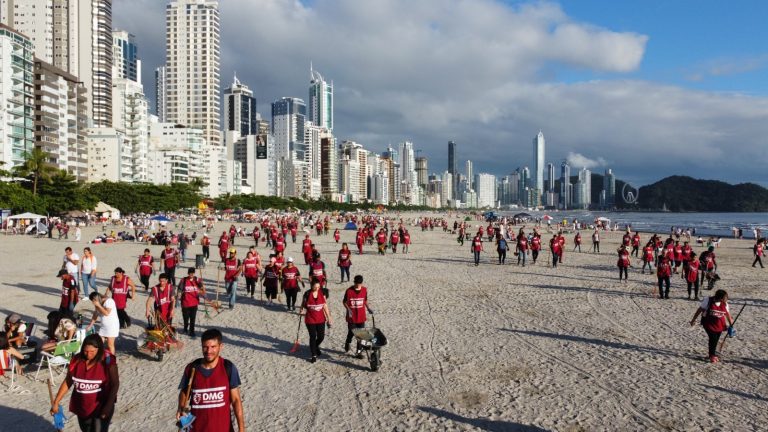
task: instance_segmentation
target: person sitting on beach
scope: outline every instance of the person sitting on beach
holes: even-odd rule
[[[46,333],[49,337],[48,341],[43,344],[41,348],[42,351],[51,352],[55,350],[58,342],[74,339],[77,331],[77,327],[74,321],[68,316],[57,311],[51,311],[48,315],[49,328]]]

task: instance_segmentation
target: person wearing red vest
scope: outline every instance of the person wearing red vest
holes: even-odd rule
[[[161,319],[171,325],[174,314],[174,309],[176,297],[174,291],[174,286],[169,283],[169,276],[164,273],[159,275],[159,284],[152,288],[147,299],[145,316],[149,319],[154,313],[157,314],[157,324],[161,325]]]
[[[297,233],[297,227],[296,223],[291,223],[290,226],[290,234],[292,239],[292,243],[296,243]]]
[[[765,239],[761,238],[756,241],[756,243],[753,248],[754,260],[752,264],[753,269],[759,262],[761,268],[764,268],[762,261],[762,257],[764,254],[764,249]]]
[[[621,283],[623,277],[624,282],[628,282],[628,269],[630,265],[630,254],[625,245],[622,244],[618,250],[618,257],[617,266],[619,270],[619,279]]]
[[[286,267],[281,269],[282,281],[282,289],[286,295],[286,303],[288,311],[295,310],[295,305],[299,289],[299,281],[304,288],[305,284],[301,277],[299,269],[294,265],[294,261],[292,257],[288,257]]]
[[[206,294],[202,278],[195,277],[195,268],[189,267],[187,277],[181,279],[177,288],[178,292],[177,295],[181,300],[181,304],[184,327],[184,332],[191,337],[195,337],[195,328],[196,316],[201,296],[205,302]]]
[[[562,263],[565,247],[566,242],[565,238],[560,231],[557,235],[557,240],[559,244],[559,250],[558,263]]]
[[[265,266],[261,281],[262,285],[265,290],[265,294],[270,305],[272,304],[278,293],[278,289],[281,271],[280,267],[276,265],[276,261],[274,257],[272,257],[269,264]]]
[[[397,247],[400,242],[400,236],[398,231],[397,230],[393,230],[390,236],[390,245],[391,243],[393,253],[397,253]]]
[[[260,234],[260,230],[258,226],[256,224],[253,229],[252,234],[253,240],[254,238],[255,246],[257,247],[259,246]]]
[[[175,287],[176,283],[175,273],[176,269],[179,262],[179,253],[176,249],[172,248],[170,242],[166,243],[165,249],[161,253],[160,259],[162,260],[164,268],[164,272],[168,275],[170,281]]]
[[[61,298],[59,310],[63,314],[72,316],[75,307],[79,300],[78,293],[78,287],[72,275],[68,273],[64,268],[58,271],[57,277],[61,278],[62,284]]]
[[[685,258],[683,255],[683,249],[679,242],[680,241],[675,241],[673,248],[674,264],[674,272],[677,274]]]
[[[116,357],[105,350],[104,343],[99,335],[91,334],[84,339],[80,352],[74,355],[70,361],[67,374],[51,404],[50,415],[55,415],[62,400],[72,387],[73,393],[70,399],[69,410],[77,416],[79,426],[82,431],[98,431],[107,432],[113,415],[119,387],[119,377]]]
[[[709,273],[716,272],[717,268],[717,264],[713,246],[709,246],[708,249],[700,254],[699,258],[701,266],[700,267],[700,286],[704,289],[704,282],[707,274]]]
[[[368,302],[367,289],[363,284],[363,275],[356,275],[354,279],[354,285],[348,288],[345,292],[342,302],[346,310],[346,319],[348,326],[348,331],[344,346],[344,351],[349,352],[352,339],[354,335],[352,330],[356,328],[364,328],[367,319],[366,314],[366,309],[372,316],[374,312]],[[360,358],[362,355],[360,341],[358,341],[356,352],[356,356]]]
[[[727,330],[729,335],[733,335],[733,320],[730,314],[728,303],[728,293],[724,290],[716,290],[714,297],[707,297],[702,300],[690,323],[693,327],[698,316],[702,315],[701,323],[705,330],[708,336],[708,351],[710,363],[720,361],[716,354],[717,345],[723,331]]]
[[[376,239],[378,247],[378,253],[381,255],[385,255],[387,236],[384,230],[384,228],[381,228],[377,234]]]
[[[654,261],[654,248],[652,242],[653,241],[649,241],[643,249],[643,255],[642,259],[643,263],[642,274],[645,274],[645,269],[647,265],[650,274],[653,270],[652,266],[652,262]]]
[[[521,228],[516,239],[516,243],[517,261],[519,266],[522,261],[522,266],[525,267],[526,263],[527,255],[529,247],[527,237],[524,232],[522,228]]]
[[[639,233],[635,232],[632,238],[632,248],[631,255],[637,257],[638,257],[639,251],[639,247],[641,239]]]
[[[473,251],[474,262],[475,266],[479,266],[480,256],[480,252],[483,251],[483,243],[480,234],[476,234],[472,241],[471,248],[472,253]]]
[[[230,244],[229,238],[225,230],[221,236],[218,243],[219,251],[220,258],[222,262],[227,258],[227,252],[229,248]]]
[[[305,315],[305,322],[309,335],[309,342],[311,354],[310,362],[315,363],[318,357],[322,354],[320,350],[320,346],[324,339],[326,323],[329,329],[332,327],[332,321],[327,302],[325,297],[322,292],[320,282],[312,282],[311,289],[304,294],[302,304],[299,310],[299,315]]]
[[[126,311],[127,304],[127,300],[136,297],[136,288],[134,283],[129,277],[125,276],[124,271],[121,267],[117,267],[114,271],[114,276],[111,278],[110,283],[105,293],[105,297],[111,294],[116,306],[120,328],[129,328],[131,325],[131,320]]]
[[[402,251],[404,254],[408,254],[409,248],[410,243],[411,245],[411,237],[407,229],[404,229],[402,234],[403,246]]]
[[[343,243],[341,249],[338,254],[337,264],[340,269],[341,273],[341,282],[344,283],[344,275],[346,274],[348,283],[350,280],[350,268],[352,264],[351,259],[351,252],[348,247],[347,243]]]
[[[274,247],[274,249],[276,253],[284,252],[285,250],[285,240],[281,233],[276,240]]]
[[[552,239],[551,239],[549,244],[552,257],[552,267],[557,267],[559,259],[559,255],[561,254],[561,245],[558,239],[557,235],[553,235]]]
[[[573,251],[575,252],[578,249],[579,252],[581,252],[581,248],[582,238],[580,232],[578,232],[575,234],[574,241],[574,247]]]
[[[531,241],[531,253],[533,264],[536,264],[541,247],[541,238],[539,232],[534,232]]]
[[[695,253],[691,252],[688,259],[687,264],[687,270],[685,276],[687,282],[688,294],[688,299],[691,299],[692,288],[695,288],[695,300],[698,301],[699,299],[698,292],[699,294],[699,282],[698,275],[699,267],[700,263],[698,261]]]
[[[302,243],[302,252],[304,256],[305,264],[308,265],[311,261],[311,254],[313,246],[309,235],[308,233]]]
[[[235,248],[229,248],[229,257],[223,261],[225,274],[224,277],[226,293],[229,297],[229,310],[233,309],[236,302],[238,277],[242,271],[242,264],[236,256],[237,252]]]
[[[180,420],[187,410],[187,403],[190,403],[190,410],[195,419],[190,426],[189,432],[229,432],[234,430],[231,419],[232,411],[236,420],[238,431],[245,432],[245,425],[244,414],[240,392],[241,381],[238,370],[232,362],[221,357],[223,335],[218,329],[208,329],[202,335],[202,357],[188,364],[185,368],[180,385],[176,418]]]
[[[672,268],[669,259],[665,256],[659,257],[659,262],[657,268],[657,275],[659,294],[659,298],[664,299],[669,299],[670,279]],[[664,291],[663,286],[665,286],[665,290]]]
[[[358,253],[360,256],[363,252],[363,248],[366,238],[366,236],[362,229],[358,229],[356,236],[355,242],[358,249]]]
[[[149,291],[150,277],[155,271],[154,259],[150,253],[150,249],[145,249],[143,255],[138,257],[138,261],[135,268],[135,272],[139,275],[140,283],[145,287],[145,291]]]
[[[256,286],[259,276],[260,266],[260,259],[257,252],[253,249],[248,252],[246,257],[243,261],[243,272],[246,282],[246,290],[247,294],[250,294],[251,298],[254,298]]]
[[[338,228],[336,228],[333,234],[333,237],[336,243],[338,243],[340,239],[340,232]]]
[[[209,260],[210,254],[210,246],[211,242],[209,237],[207,233],[204,233],[201,240],[202,252],[203,255],[206,262],[210,261]]]
[[[325,263],[321,259],[319,251],[314,257],[313,262],[309,266],[309,275],[310,283],[314,283],[316,281],[320,283],[322,288],[323,293],[326,299],[330,298],[329,297],[329,291],[327,287],[327,274],[325,270]]]

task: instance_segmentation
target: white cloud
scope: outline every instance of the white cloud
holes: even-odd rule
[[[608,162],[604,158],[600,157],[596,159],[591,159],[579,153],[569,152],[566,159],[573,168],[579,169],[584,168],[589,169],[593,169],[599,167],[603,167],[607,166]]]
[[[761,179],[768,157],[762,138],[768,135],[768,100],[732,94],[700,92],[649,82],[608,79],[567,84],[547,81],[554,71],[570,68],[597,72],[606,77],[640,68],[648,36],[629,32],[618,32],[570,19],[556,3],[538,2],[512,6],[493,0],[392,0],[386,1],[318,0],[306,5],[294,0],[221,0],[222,44],[222,88],[228,87],[233,72],[257,94],[260,112],[269,118],[269,102],[286,95],[307,98],[310,60],[326,78],[335,81],[336,137],[357,140],[373,150],[383,150],[387,144],[409,139],[429,157],[432,171],[446,169],[448,139],[458,142],[460,159],[472,158],[479,170],[503,174],[532,163],[531,138],[542,128],[547,140],[547,161],[557,162],[572,153],[597,164],[608,159],[619,177],[627,176],[647,183],[672,173],[748,181]],[[154,0],[115,0],[114,21],[138,36],[147,79],[151,68],[163,62],[164,1]],[[745,159],[756,165],[745,168]]]

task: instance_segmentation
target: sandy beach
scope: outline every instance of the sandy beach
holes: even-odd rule
[[[425,233],[413,225],[411,254],[376,255],[375,246],[366,246],[364,255],[353,254],[351,274],[363,274],[377,323],[390,340],[382,352],[383,364],[378,372],[370,372],[367,362],[342,353],[346,329],[341,301],[344,288],[335,264],[338,248],[331,236],[312,236],[328,267],[331,311],[335,325],[323,345],[324,356],[315,364],[308,363],[307,333],[302,324],[300,353],[290,354],[299,316],[245,297],[245,284],[241,278],[237,306],[209,319],[198,313],[198,332],[216,326],[226,335],[222,355],[235,363],[241,375],[246,424],[249,430],[299,431],[472,430],[508,431],[679,430],[765,430],[768,426],[768,353],[766,270],[752,269],[752,240],[724,239],[716,251],[721,279],[717,287],[728,290],[734,316],[743,301],[749,304],[737,324],[738,337],[728,340],[721,363],[707,363],[705,330],[688,324],[698,305],[688,300],[684,280],[673,274],[670,300],[656,299],[656,276],[640,274],[640,262],[633,257],[628,284],[619,284],[615,253],[621,234],[604,233],[600,254],[573,253],[573,234],[568,234],[563,266],[554,269],[547,266],[547,249],[537,264],[519,268],[510,251],[505,267],[497,265],[495,248],[487,242],[480,267],[473,265],[468,242],[459,247],[454,236],[437,229]],[[142,288],[127,309],[135,324],[116,341],[121,384],[111,431],[172,431],[179,385],[183,366],[201,355],[199,340],[181,336],[186,345],[158,362],[136,351],[136,337],[143,332],[146,295]],[[15,312],[39,325],[35,335],[42,337],[48,311],[58,309],[61,283],[56,277],[66,245],[80,253],[101,227],[84,228],[82,242],[0,235],[0,316]],[[8,378],[0,378],[0,431],[52,431],[46,383],[20,378],[27,395],[7,392]],[[137,243],[90,245],[99,262],[98,286],[102,293],[115,267],[122,266],[135,281],[134,264],[145,245]],[[217,250],[212,246],[210,263],[203,272],[210,293],[216,284]],[[300,241],[288,244],[286,256],[296,257],[305,276]],[[235,244],[241,259],[253,241],[239,237]],[[185,266],[193,265],[200,244],[190,248]],[[211,235],[214,245],[223,228],[229,223],[219,223]],[[342,240],[354,245],[354,231],[342,231]],[[76,418],[69,420],[65,431],[78,431]],[[150,246],[154,257],[159,257],[161,246]],[[263,258],[269,253],[262,243],[258,249]]]

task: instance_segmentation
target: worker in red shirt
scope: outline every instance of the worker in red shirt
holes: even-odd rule
[[[302,288],[306,286],[301,276],[299,269],[294,264],[294,260],[292,257],[288,257],[286,267],[282,269],[281,273],[282,275],[282,288],[286,295],[286,302],[287,310],[290,311],[295,310],[295,305],[299,289],[298,285],[300,281]]]
[[[483,244],[480,232],[479,234],[478,232],[472,241],[471,248],[473,254],[475,266],[479,265],[480,258],[480,254],[483,250]]]
[[[368,302],[367,289],[363,284],[363,275],[356,275],[354,279],[354,285],[348,288],[345,292],[342,302],[346,310],[346,319],[348,326],[348,331],[344,346],[344,351],[349,352],[352,339],[354,335],[352,329],[365,327],[366,318],[366,309],[372,316],[374,312]],[[359,340],[358,342],[355,356],[362,359],[362,352]]]

